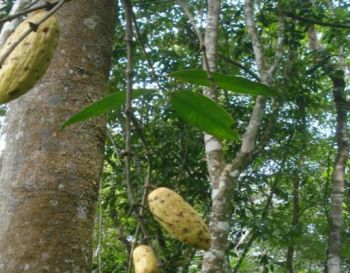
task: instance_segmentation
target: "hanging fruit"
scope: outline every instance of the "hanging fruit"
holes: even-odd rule
[[[52,15],[42,23],[38,27],[35,31],[31,31],[9,54],[0,68],[0,103],[6,103],[24,94],[30,90],[43,75],[48,67],[54,51],[56,47],[59,34],[59,26],[56,16]],[[47,10],[43,9],[32,13],[20,24],[6,41],[4,45],[0,50],[0,57],[7,53],[10,47],[17,42],[20,36],[31,28],[31,24],[35,24],[46,15]]]
[[[210,248],[210,234],[207,226],[197,213],[180,195],[169,189],[164,187],[160,187],[153,191],[148,196],[148,201],[149,209],[161,226],[167,230],[171,234],[180,241],[187,243],[197,248],[207,250]]]
[[[139,245],[134,249],[133,254],[133,260],[135,271],[135,273],[158,273],[159,269],[157,259],[153,251],[149,246],[145,245]]]

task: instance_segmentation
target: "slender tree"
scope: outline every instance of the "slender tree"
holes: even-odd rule
[[[202,272],[206,273],[223,272],[227,249],[227,240],[230,228],[229,221],[231,212],[232,200],[232,180],[229,174],[231,166],[226,163],[222,146],[219,140],[208,134],[204,134],[206,159],[212,187],[212,210],[210,219],[211,247],[209,251],[205,253],[202,266]],[[220,4],[220,0],[208,0],[208,19],[205,32],[204,47],[204,55],[203,65],[205,70],[207,70],[210,79],[211,72],[216,71],[216,48],[218,36],[219,20]],[[213,99],[217,98],[217,92],[214,81],[212,88],[207,88],[203,91],[205,95]]]
[[[329,78],[332,82],[333,86],[332,90],[334,103],[336,111],[336,134],[337,150],[332,174],[331,197],[331,201],[329,215],[329,233],[327,255],[327,273],[341,273],[342,261],[341,255],[342,249],[342,235],[344,222],[343,215],[344,183],[346,163],[348,159],[349,147],[349,141],[347,121],[347,117],[348,115],[346,106],[348,103],[345,96],[345,75],[344,70],[339,61],[335,64],[330,61],[328,56],[324,56],[328,60],[321,59],[319,56],[322,56],[321,47],[318,40],[316,31],[313,26],[310,26],[308,30],[311,48],[320,55],[316,57],[316,62],[321,62],[323,63],[322,67]]]
[[[231,164],[226,163],[221,143],[211,135],[205,134],[205,146],[207,163],[212,187],[212,209],[210,221],[210,228],[212,240],[212,244],[210,250],[204,254],[203,261],[202,272],[206,273],[223,272],[224,263],[227,252],[227,239],[230,229],[229,222],[232,212],[232,196],[233,182],[236,182],[240,174],[249,164],[256,149],[256,144],[257,136],[264,114],[264,110],[266,98],[262,96],[258,96],[255,101],[255,105],[245,132],[242,137],[242,143],[239,151]],[[284,42],[283,22],[281,20],[278,44],[274,61],[268,69],[263,51],[263,47],[258,36],[253,16],[253,2],[249,0],[245,1],[245,15],[248,31],[252,40],[253,48],[260,75],[262,82],[268,85],[272,85],[272,77],[275,72],[282,53]],[[209,80],[211,76],[210,73],[216,69],[216,46],[218,34],[219,23],[220,1],[216,0],[208,1],[208,20],[205,34],[204,49],[204,67],[208,72]],[[211,89],[204,89],[204,94],[210,98],[215,99],[217,95],[215,84],[213,80]]]
[[[293,231],[299,223],[300,205],[299,197],[300,193],[300,181],[301,179],[298,172],[293,175],[293,196],[292,207],[293,205],[292,211],[291,230]],[[288,245],[286,257],[286,272],[289,273],[295,273],[293,264],[294,260],[295,245],[293,236],[292,236],[290,244]]]
[[[2,136],[5,146],[1,154],[0,199],[0,272],[6,273],[31,272],[90,272],[93,223],[103,157],[105,120],[101,118],[63,130],[59,128],[68,117],[104,94],[110,65],[115,17],[115,0],[75,0],[67,3],[58,13],[61,29],[59,44],[54,57],[46,74],[30,92],[9,104]]]

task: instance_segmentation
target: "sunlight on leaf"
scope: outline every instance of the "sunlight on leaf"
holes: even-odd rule
[[[124,105],[126,96],[126,91],[120,91],[109,95],[99,100],[88,106],[76,114],[72,116],[64,122],[61,128],[64,128],[75,123],[79,122],[95,117],[112,110],[117,109]],[[148,94],[154,91],[149,89],[136,89],[133,93],[133,99],[140,97],[140,96]]]
[[[233,128],[234,122],[231,116],[223,108],[207,97],[203,95],[191,92],[178,91],[170,94],[170,101],[178,116],[198,128],[220,139],[239,139],[238,133]]]
[[[275,96],[279,95],[277,91],[263,84],[248,80],[244,78],[236,76],[229,76],[218,73],[211,73],[216,84],[220,88],[238,93],[250,95]],[[179,80],[201,86],[211,87],[212,83],[208,79],[207,71],[194,69],[195,70],[186,70],[176,71],[170,74],[172,76]]]

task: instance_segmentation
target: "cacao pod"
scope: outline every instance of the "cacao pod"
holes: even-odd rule
[[[158,273],[159,269],[157,259],[153,251],[149,246],[145,245],[140,245],[134,249],[133,254],[133,260],[135,271],[135,273]]]
[[[210,249],[210,234],[207,226],[197,213],[180,195],[169,189],[164,187],[160,187],[151,192],[148,196],[148,201],[149,209],[161,226],[171,234],[178,240],[191,245],[194,247],[206,250]]]
[[[31,89],[44,74],[49,64],[57,44],[59,32],[58,19],[52,14],[47,20],[40,24],[37,30],[32,32],[21,41],[7,57],[0,68],[0,103],[6,103],[22,95]],[[43,9],[32,13],[19,25],[6,41],[2,48],[0,50],[0,56],[3,56],[8,50],[11,45],[16,42],[21,35],[30,28],[30,23],[36,23],[44,16],[47,11]]]

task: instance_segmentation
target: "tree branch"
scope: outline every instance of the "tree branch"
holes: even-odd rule
[[[278,33],[278,38],[277,45],[275,50],[275,54],[273,62],[268,70],[268,74],[271,75],[270,78],[274,74],[281,60],[285,43],[285,20],[284,16],[280,14],[278,17],[279,24]]]
[[[350,27],[350,25],[348,24],[341,23],[335,22],[330,22],[320,21],[315,19],[303,17],[288,11],[282,11],[282,13],[288,17],[299,20],[300,21],[311,24],[324,26],[338,28],[342,28],[349,29]]]
[[[40,25],[41,24],[56,12],[65,2],[69,1],[71,0],[60,0],[52,9],[45,14],[41,19],[36,22],[29,22],[29,28],[20,35],[16,41],[12,44],[8,48],[0,58],[0,67],[1,67],[6,59],[17,46],[32,32],[36,30]]]
[[[218,56],[228,63],[229,63],[238,67],[245,71],[248,74],[252,77],[259,82],[261,81],[258,75],[257,75],[252,71],[246,67],[244,66],[240,63],[232,59],[221,53],[218,53]]]
[[[15,20],[13,20],[10,22],[5,23],[3,27],[1,28],[0,39],[0,46],[1,48],[7,39],[18,25],[20,23],[20,19],[18,18]],[[24,9],[30,2],[29,0],[16,0],[14,4],[11,9],[10,14],[11,15],[15,14]]]
[[[211,83],[211,89],[207,88],[204,88],[203,93],[210,98],[215,99],[216,95],[216,84],[211,72],[215,70],[215,61],[209,60],[209,58],[207,54],[207,51],[208,43],[206,43],[206,36],[203,40],[203,35],[197,26],[194,18],[183,1],[182,0],[178,0],[176,1],[184,11],[185,14],[188,18],[193,28],[194,29],[198,39],[199,40],[200,48],[203,54],[203,65],[204,69],[207,73],[208,79]],[[213,53],[209,53],[209,55],[213,55],[214,57],[209,57],[215,59],[215,57],[216,52]],[[216,50],[216,40],[215,43],[214,41],[215,45],[211,47],[215,47],[215,52]],[[212,42],[215,39],[211,38]]]
[[[31,3],[27,6],[22,9],[24,10],[21,10],[15,13],[0,19],[0,26],[6,22],[11,21],[19,17],[27,14],[37,10],[44,9],[50,10],[58,4],[61,2],[59,1],[57,1],[53,3],[49,2],[47,2],[44,4],[38,5],[34,7],[35,3],[39,1],[39,0],[34,1],[36,2]],[[70,0],[66,1],[67,2],[72,0]]]
[[[254,20],[253,8],[253,4],[252,0],[245,0],[244,12],[245,14],[245,19],[249,35],[250,35],[252,41],[253,49],[259,72],[263,83],[266,83],[266,62],[265,60],[263,47],[260,40]]]

